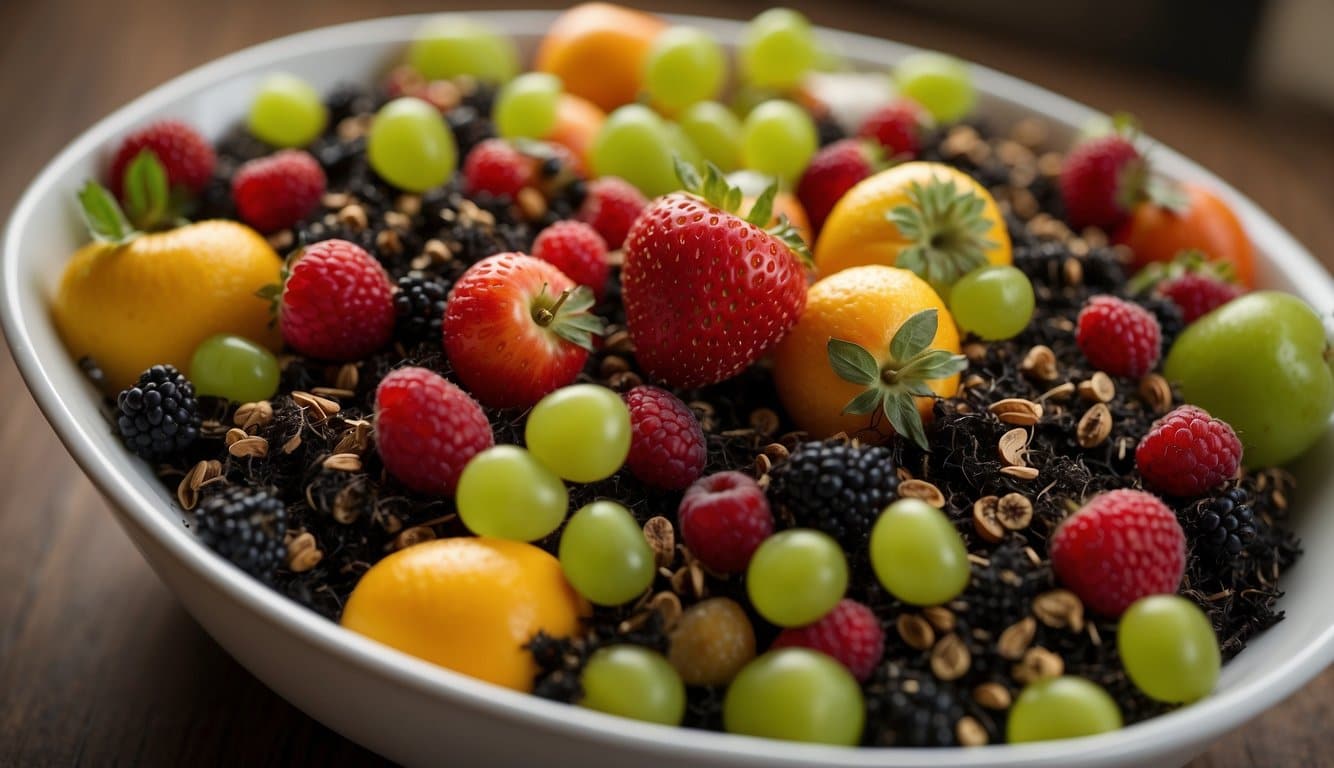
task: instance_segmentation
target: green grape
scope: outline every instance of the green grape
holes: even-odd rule
[[[678,125],[707,162],[711,162],[725,172],[730,172],[740,166],[742,123],[729,108],[716,101],[702,101],[691,105],[678,116]]]
[[[519,55],[513,40],[491,26],[462,16],[447,15],[431,19],[420,26],[409,49],[408,59],[411,66],[428,80],[449,79],[465,75],[493,84],[503,83],[514,77],[519,71]]]
[[[888,506],[876,521],[870,537],[870,558],[878,580],[892,595],[905,602],[921,606],[937,605],[947,602],[962,592],[970,580],[970,568],[963,540],[943,512],[918,499],[904,498]]]
[[[558,556],[563,572],[573,588],[592,603],[610,606],[621,605],[637,598],[649,588],[655,576],[654,556],[642,530],[628,510],[619,504],[609,501],[596,501],[578,510],[568,521],[561,535]]]
[[[578,703],[587,708],[628,718],[667,725],[679,725],[684,717],[686,702],[684,685],[678,673],[660,653],[644,647],[633,645],[615,645],[599,649],[588,660],[579,678],[583,696]]]
[[[782,100],[771,100],[758,105],[744,119],[742,131],[742,157],[744,166],[791,184],[799,178],[818,148],[818,136],[815,124],[809,113],[793,102]]]
[[[815,35],[808,20],[801,13],[785,8],[773,8],[760,14],[750,21],[742,32],[738,50],[739,64],[743,80],[749,85],[787,89],[799,84],[802,78],[816,63],[818,56]]]
[[[619,176],[635,186],[649,198],[669,193],[680,188],[672,158],[676,142],[666,122],[648,107],[636,104],[619,107],[609,115],[589,149],[595,176]]]
[[[704,170],[704,157],[696,146],[679,124],[669,122],[665,124],[672,152],[688,164],[700,171]]]
[[[1042,679],[1029,685],[1019,694],[1010,711],[1007,729],[1007,741],[1014,743],[1052,740],[1085,736],[1116,730],[1122,728],[1122,717],[1115,701],[1101,686],[1082,678],[1071,675]]]
[[[927,110],[938,123],[954,122],[968,115],[975,105],[976,97],[971,74],[967,64],[959,59],[937,52],[918,52],[905,57],[894,69],[893,76],[900,94],[917,102]]]
[[[252,135],[268,144],[278,147],[304,147],[313,141],[323,132],[328,120],[328,112],[315,88],[299,77],[285,73],[274,73],[264,78],[260,83],[248,113],[247,126]]]
[[[497,131],[501,137],[540,139],[548,135],[555,126],[557,118],[557,104],[562,91],[561,79],[551,74],[533,72],[520,75],[504,85],[496,96],[492,115]]]
[[[500,445],[476,454],[468,463],[459,477],[456,494],[456,504],[460,518],[466,527],[476,535],[521,541],[534,541],[546,537],[560,526],[568,507],[568,493],[560,479],[527,451],[514,445]]]
[[[949,302],[950,311],[959,327],[989,341],[1010,339],[1026,328],[1034,312],[1035,298],[1031,282],[1023,272],[1014,266],[983,266],[967,274],[956,282],[950,291]]]
[[[707,33],[693,27],[673,27],[657,36],[649,50],[644,65],[644,88],[655,105],[669,112],[674,112],[696,102],[714,98],[722,88],[726,73],[726,61],[721,48],[713,37]]]
[[[855,746],[860,741],[864,724],[865,706],[860,687],[845,667],[827,655],[816,651],[795,647],[771,651],[751,661],[740,671],[727,689],[723,707],[723,724],[726,732],[768,738],[849,746]]]
[[[1212,691],[1220,674],[1221,659],[1217,640],[1208,617],[1196,604],[1180,596],[1163,594],[1145,597],[1132,604],[1120,618],[1117,635],[1118,649],[1125,669],[1132,682],[1150,698],[1170,703],[1189,703],[1202,698]]]
[[[796,528],[781,532],[768,538],[756,549],[748,566],[746,581],[748,594],[756,611],[768,621],[783,627],[801,626],[815,622],[834,607],[844,595],[848,581],[848,569],[843,551],[833,538],[816,530]]]
[[[615,473],[624,463],[630,449],[631,431],[629,411],[621,397],[608,388],[590,384],[578,384],[556,390],[539,401],[530,412],[525,429],[525,441],[532,454],[562,478],[575,482],[588,483],[604,479]]]
[[[190,366],[189,377],[197,394],[220,397],[239,403],[257,402],[271,398],[279,386],[280,368],[275,356],[266,348],[238,336],[219,334],[208,338],[195,349]]]
[[[389,101],[374,117],[367,140],[368,160],[373,170],[390,184],[410,192],[423,192],[444,183],[454,171],[457,163],[457,149],[453,135],[438,110],[426,101],[410,96]]]

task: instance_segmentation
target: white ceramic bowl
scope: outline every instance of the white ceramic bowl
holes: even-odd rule
[[[47,304],[63,261],[86,239],[73,200],[80,181],[99,174],[121,135],[158,117],[181,116],[215,138],[240,118],[258,77],[277,68],[295,72],[325,89],[340,81],[367,81],[397,58],[420,18],[400,17],[350,24],[288,37],[225,57],[155,89],[93,126],[49,163],[22,197],[8,225],[3,250],[3,327],[20,369],[38,404],[71,453],[117,510],[120,523],[157,573],[212,636],[247,668],[282,696],[337,731],[393,759],[410,764],[497,764],[706,766],[1178,766],[1208,744],[1296,690],[1334,660],[1334,603],[1326,594],[1334,576],[1334,522],[1334,479],[1328,471],[1334,451],[1331,431],[1297,470],[1301,482],[1296,519],[1309,554],[1284,578],[1286,618],[1225,668],[1216,694],[1201,703],[1115,733],[1080,740],[960,750],[827,748],[654,726],[616,718],[500,689],[416,660],[342,629],[261,586],[195,541],[183,526],[172,494],[120,445],[97,410],[97,397],[56,337]],[[1298,294],[1326,314],[1334,307],[1334,283],[1303,247],[1238,192],[1171,150],[1157,148],[1155,162],[1169,176],[1207,181],[1235,206],[1263,256],[1262,282]],[[1095,114],[1083,106],[992,70],[974,69],[983,98],[981,110],[1002,122],[1030,112],[1047,117],[1068,136]],[[882,68],[913,50],[901,45],[846,33],[824,32],[825,37],[857,65]],[[477,13],[514,35],[530,50],[552,17],[547,12]],[[724,40],[736,39],[738,23],[691,18]]]

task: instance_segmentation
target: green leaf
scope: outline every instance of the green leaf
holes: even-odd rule
[[[827,343],[827,355],[834,372],[845,381],[864,386],[878,382],[880,375],[879,365],[869,352],[855,343],[831,337]]]
[[[781,214],[776,224],[766,230],[785,244],[806,267],[813,265],[813,258],[809,246],[797,230],[790,222],[785,214]]]
[[[938,324],[937,310],[933,309],[919,311],[907,319],[896,332],[890,344],[890,354],[895,361],[905,362],[919,354],[926,349],[936,335]]]
[[[1158,177],[1152,177],[1145,183],[1145,193],[1148,199],[1159,206],[1178,214],[1183,213],[1189,206],[1189,197],[1183,187],[1178,183]]]
[[[875,387],[864,391],[847,403],[841,413],[845,415],[864,415],[872,413],[880,404],[880,400],[884,395],[884,391]]]
[[[165,169],[153,151],[145,149],[138,153],[127,168],[124,178],[124,188],[129,218],[139,228],[148,230],[173,218],[170,214],[171,198]]]
[[[767,227],[773,217],[773,204],[778,190],[777,183],[769,185],[756,200],[752,206],[746,218],[750,223],[762,228]]]
[[[104,187],[94,181],[88,180],[79,191],[78,196],[81,212],[91,234],[96,240],[116,244],[124,244],[140,234],[131,227],[112,194]]]
[[[923,424],[914,400],[911,396],[901,393],[897,393],[885,397],[882,405],[885,416],[898,434],[910,439],[925,451],[930,450],[925,434]]]
[[[688,163],[678,154],[674,154],[672,159],[676,175],[685,190],[696,193],[701,191],[703,184],[702,180],[695,168]]]

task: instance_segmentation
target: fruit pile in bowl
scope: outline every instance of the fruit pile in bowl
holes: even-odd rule
[[[845,71],[798,13],[771,9],[747,24],[733,63],[707,32],[602,3],[571,8],[551,25],[528,72],[503,31],[455,16],[423,24],[396,67],[326,93],[278,70],[255,85],[247,116],[215,143],[181,120],[146,123],[113,148],[106,172],[77,195],[93,240],[68,260],[51,308],[65,347],[106,395],[109,427],[173,489],[200,542],[281,595],[382,644],[488,682],[628,718],[762,737],[852,746],[963,746],[1069,738],[1107,732],[1208,697],[1224,662],[1278,619],[1279,578],[1300,552],[1285,520],[1294,479],[1282,469],[1325,433],[1334,404],[1334,380],[1321,316],[1295,296],[1256,289],[1253,247],[1233,210],[1212,189],[1160,177],[1131,120],[1107,119],[1070,147],[1052,147],[1038,118],[1001,126],[978,114],[968,66],[943,54],[913,54],[880,74]]]

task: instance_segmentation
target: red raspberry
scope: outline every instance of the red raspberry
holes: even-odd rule
[[[482,407],[461,389],[432,371],[418,367],[407,367],[393,371],[382,380],[376,391],[375,416],[375,440],[378,452],[387,470],[406,486],[418,492],[435,495],[452,495],[455,491],[460,474],[473,455],[493,446],[493,433]]]
[[[1243,289],[1238,285],[1205,273],[1189,272],[1161,283],[1156,287],[1159,293],[1173,302],[1181,309],[1184,322],[1188,324],[1220,306],[1243,294]]]
[[[738,573],[745,570],[755,550],[773,531],[773,517],[767,500],[762,490],[752,478],[737,471],[727,471],[704,477],[694,483],[685,493],[678,510],[679,529],[685,544],[705,566],[720,573]]]
[[[837,202],[855,185],[875,172],[878,152],[867,142],[857,139],[844,139],[833,143],[823,148],[814,156],[801,177],[796,190],[797,197],[805,210],[815,231],[819,231]]]
[[[1176,592],[1181,582],[1185,563],[1185,537],[1174,513],[1157,497],[1141,491],[1121,489],[1099,495],[1062,523],[1051,538],[1049,548],[1052,565],[1057,578],[1073,591],[1091,610],[1109,617],[1117,617],[1132,603],[1147,595]]]
[[[1157,365],[1160,355],[1161,330],[1157,320],[1150,312],[1139,305],[1106,295],[1090,297],[1077,318],[1076,341],[1082,352],[1093,366],[1111,375],[1136,378],[1146,375]]]
[[[286,149],[269,156],[248,161],[238,169],[232,180],[232,196],[240,218],[258,230],[267,233],[294,226],[316,209],[326,188],[326,177],[318,161],[305,150]]]
[[[576,283],[590,287],[599,302],[604,296],[610,269],[607,259],[607,247],[601,236],[588,224],[577,221],[559,221],[543,230],[535,239],[532,248],[532,255],[555,266]]]
[[[613,250],[621,248],[632,225],[647,206],[649,201],[636,187],[617,177],[604,177],[588,183],[586,196],[576,215],[577,219],[591,225],[603,238],[608,248]]]
[[[113,158],[110,175],[111,189],[123,198],[124,194],[123,183],[125,170],[143,149],[152,151],[164,169],[170,186],[184,188],[193,194],[199,194],[212,178],[217,158],[211,145],[191,126],[177,120],[161,120],[131,134],[124,139]]]
[[[1177,408],[1155,422],[1141,440],[1136,450],[1136,465],[1147,486],[1155,491],[1173,496],[1193,496],[1201,494],[1235,475],[1240,465],[1243,447],[1231,426],[1197,407],[1186,405]]]
[[[284,340],[298,353],[325,360],[344,361],[358,360],[384,346],[391,337],[395,321],[393,297],[394,285],[378,262],[364,250],[351,242],[334,239],[316,243],[306,247],[291,269],[283,289],[280,310],[280,326]]]
[[[923,129],[930,124],[929,116],[920,105],[908,99],[900,99],[876,110],[863,122],[858,132],[859,137],[876,140],[884,149],[884,155],[894,158],[914,159],[919,151]]]
[[[1059,183],[1067,220],[1074,229],[1080,230],[1088,226],[1096,226],[1110,232],[1129,218],[1131,209],[1143,198],[1147,175],[1146,165],[1140,153],[1129,138],[1119,135],[1110,135],[1083,142],[1068,154],[1062,167]]]
[[[481,142],[468,153],[463,166],[464,183],[466,194],[488,193],[495,196],[516,197],[521,189],[531,184],[535,162],[508,142],[501,139],[488,139]]]
[[[826,615],[814,623],[803,627],[789,628],[782,631],[773,642],[771,648],[802,647],[825,653],[844,665],[859,682],[868,679],[883,656],[884,648],[884,634],[879,620],[869,607],[850,599],[843,599]]]
[[[702,474],[706,459],[706,446],[703,431],[695,415],[687,405],[667,390],[645,385],[633,388],[624,395],[631,416],[632,436],[630,451],[626,462],[632,473],[645,484],[667,490],[680,490],[688,487]]]

